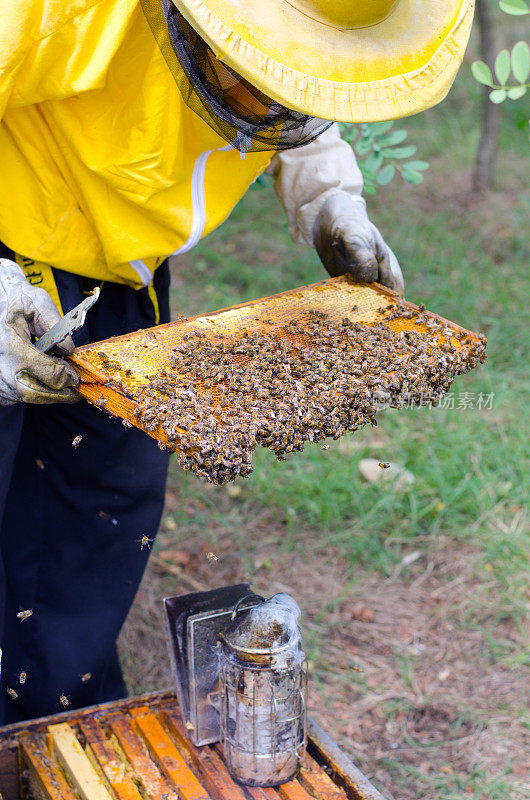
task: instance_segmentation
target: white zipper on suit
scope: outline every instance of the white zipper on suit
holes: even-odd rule
[[[138,275],[144,287],[148,285],[151,281],[153,277],[151,271],[147,266],[144,261],[140,259],[136,259],[129,262]]]
[[[233,149],[232,143],[222,147],[208,150],[201,153],[196,160],[192,173],[191,186],[192,213],[193,217],[191,231],[187,241],[172,254],[177,255],[187,252],[197,244],[203,235],[206,220],[205,189],[204,183],[206,164],[209,157],[213,152],[219,152],[228,151]]]

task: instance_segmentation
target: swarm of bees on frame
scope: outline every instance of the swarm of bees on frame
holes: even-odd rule
[[[425,313],[425,307],[413,308],[399,301],[382,310],[377,322],[363,323],[345,318],[338,322],[319,310],[307,311],[304,317],[282,324],[271,322],[270,327],[240,334],[208,336],[200,330],[185,333],[170,353],[165,368],[138,389],[129,389],[119,380],[119,385],[136,403],[138,426],[149,432],[162,430],[182,467],[217,485],[251,474],[253,452],[258,444],[271,449],[280,461],[309,442],[317,442],[329,437],[335,439],[366,424],[376,424],[376,412],[383,400],[387,406],[418,405],[435,402],[446,393],[456,375],[464,373],[485,360],[485,337],[474,339]],[[396,331],[387,323],[395,319],[408,319],[414,322],[412,329]],[[466,338],[465,347],[458,346]]]

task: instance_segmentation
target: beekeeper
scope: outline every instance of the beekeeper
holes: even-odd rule
[[[0,720],[6,722],[56,712],[65,701],[74,707],[121,697],[126,693],[114,644],[140,581],[149,551],[138,542],[155,536],[162,512],[168,458],[145,433],[126,429],[84,402],[76,403],[77,374],[61,356],[41,355],[31,343],[99,284],[103,291],[84,328],[62,346],[62,356],[78,345],[169,321],[167,255],[187,252],[227,217],[252,182],[267,168],[272,174],[294,241],[315,247],[331,276],[348,272],[365,281],[378,281],[401,292],[404,286],[397,260],[366,213],[361,176],[350,147],[340,139],[336,120],[361,122],[395,118],[420,112],[443,98],[452,82],[469,38],[473,0],[173,0],[57,0],[2,0],[0,32],[0,331],[0,632],[3,652]]]

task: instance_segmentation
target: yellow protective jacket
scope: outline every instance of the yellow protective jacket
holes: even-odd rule
[[[248,153],[244,159],[184,104],[174,79],[137,0],[0,0],[0,241],[22,256],[92,278],[126,283],[136,288],[147,285],[156,266],[170,253],[188,250],[203,236],[220,224],[271,159],[271,153]]]

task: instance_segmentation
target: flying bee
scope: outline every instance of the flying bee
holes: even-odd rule
[[[211,562],[217,562],[219,561],[219,557],[212,552],[211,551],[206,553],[206,558]]]
[[[31,617],[33,613],[33,611],[29,609],[25,610],[22,610],[17,613],[17,617],[20,621],[24,621]]]
[[[27,677],[27,672],[25,671],[21,671],[18,678],[19,682],[20,686],[21,685],[25,684]]]
[[[11,699],[13,700],[17,700],[18,698],[18,693],[13,689],[9,687],[6,687],[6,692]]]
[[[378,466],[383,470],[389,469],[391,465],[387,462],[379,462]]]
[[[150,543],[155,540],[152,537],[151,539],[145,535],[144,536],[137,540],[136,541],[141,544],[141,549],[142,551],[146,545],[150,550]]]
[[[91,678],[92,677],[90,672],[88,672],[80,676],[81,682],[84,683],[88,682]]]
[[[72,441],[72,448],[77,449],[84,438],[82,434],[79,434],[75,436],[75,437]]]
[[[70,704],[69,696],[68,698],[65,694],[61,694],[59,698],[59,701],[63,708],[67,708]]]

